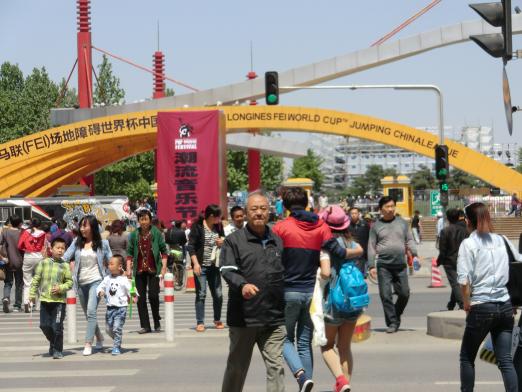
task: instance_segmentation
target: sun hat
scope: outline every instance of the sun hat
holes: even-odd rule
[[[327,225],[332,229],[338,231],[344,230],[350,226],[350,220],[343,209],[338,205],[331,205],[319,213],[319,217],[326,222]]]

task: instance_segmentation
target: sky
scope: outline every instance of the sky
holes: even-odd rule
[[[166,75],[202,90],[242,81],[251,67],[250,45],[253,44],[253,68],[260,75],[269,70],[283,71],[366,48],[428,4],[432,0],[379,0],[365,1],[343,0],[316,1],[304,0],[266,0],[261,2],[184,0],[91,0],[91,20],[93,45],[148,67],[152,67],[152,56],[158,47],[158,21],[159,25],[159,47],[166,55]],[[445,125],[458,130],[464,126],[493,126],[495,143],[522,143],[522,112],[515,113],[513,137],[508,135],[502,98],[501,75],[502,69],[501,60],[492,58],[471,41],[431,51],[414,57],[335,80],[329,84],[436,84],[443,91]],[[0,62],[17,63],[26,76],[34,68],[45,67],[53,80],[58,81],[68,75],[76,58],[76,0],[0,0]],[[413,126],[436,126],[438,120],[437,97],[431,92],[382,90],[360,91],[296,92],[280,96],[280,104],[327,108],[369,115]],[[443,0],[440,4],[398,34],[393,39],[402,38],[467,20],[480,19],[463,0]],[[151,97],[152,93],[152,75],[112,59],[113,69],[126,93],[126,103]],[[514,60],[507,65],[513,105],[522,106],[522,62]],[[181,95],[191,91],[167,81],[167,85]],[[514,36],[513,49],[522,49],[522,37]],[[93,64],[101,63],[101,54],[93,52]],[[522,0],[512,0],[512,6],[522,7]],[[74,75],[70,83],[77,87]]]

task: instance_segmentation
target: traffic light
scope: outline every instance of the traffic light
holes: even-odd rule
[[[441,182],[440,185],[440,202],[443,207],[447,207],[449,203],[449,197],[448,184],[444,182]],[[444,188],[446,190],[443,190],[443,186]]]
[[[437,180],[446,180],[447,177],[449,177],[449,170],[448,147],[445,145],[437,145],[435,148],[435,172]]]
[[[496,2],[472,4],[468,5],[475,11],[486,21],[493,26],[502,28],[502,33],[473,35],[469,38],[475,42],[490,55],[497,58],[502,57],[504,61],[508,61],[512,59],[512,35],[511,12],[511,0],[503,0],[500,2]]]
[[[274,71],[269,71],[265,73],[265,99],[267,105],[277,105],[279,102],[279,91],[278,76],[278,72]]]

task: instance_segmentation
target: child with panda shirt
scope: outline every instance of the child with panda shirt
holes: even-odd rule
[[[117,355],[121,354],[121,344],[123,327],[125,322],[127,309],[130,297],[131,283],[123,273],[123,257],[119,255],[113,255],[109,261],[108,267],[110,274],[106,276],[97,288],[97,295],[101,297],[105,296],[107,304],[106,323],[106,332],[113,340],[113,344],[112,355]]]

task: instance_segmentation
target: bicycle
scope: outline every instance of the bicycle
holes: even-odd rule
[[[186,283],[186,277],[184,261],[183,256],[183,251],[175,249],[170,249],[168,256],[168,265],[171,271],[174,276],[174,290],[179,291],[185,287]]]

